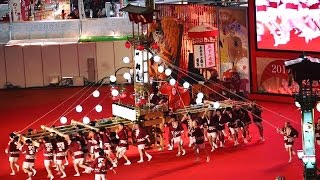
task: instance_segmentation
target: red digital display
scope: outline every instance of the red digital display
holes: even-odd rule
[[[320,51],[320,0],[255,0],[256,16],[256,27],[257,43],[258,49],[288,50],[297,51]]]

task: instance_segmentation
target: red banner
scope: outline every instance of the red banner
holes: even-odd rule
[[[23,21],[28,21],[29,19],[29,12],[30,0],[21,0],[21,16]]]

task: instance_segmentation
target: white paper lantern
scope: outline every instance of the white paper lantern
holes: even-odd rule
[[[183,85],[184,88],[187,89],[191,86],[190,85],[188,82],[184,82]]]
[[[165,74],[168,76],[170,76],[172,72],[172,70],[168,68],[168,69],[165,70]]]
[[[158,66],[158,71],[159,73],[163,73],[164,71],[164,67],[162,66]]]
[[[119,91],[115,89],[114,88],[111,92],[112,96],[118,96],[119,95]]]
[[[170,79],[169,84],[170,82],[170,85],[174,86],[176,84],[176,80],[174,79]]]
[[[80,111],[81,113],[83,109],[81,105],[77,105],[76,108],[76,112],[80,113]]]
[[[200,93],[197,94],[197,98],[202,99],[203,99],[204,95],[204,94],[200,92]]]
[[[160,62],[161,59],[160,56],[156,55],[156,57],[155,55],[153,59],[154,61],[154,62],[158,63],[156,62]]]
[[[123,60],[124,63],[128,64],[130,61],[129,57],[124,57]]]
[[[83,123],[85,124],[89,124],[90,123],[90,119],[87,117],[83,117]]]
[[[320,103],[317,103],[316,108],[320,113]]]
[[[301,108],[301,107],[300,103],[296,101],[295,103],[296,107]]]
[[[197,98],[196,100],[196,104],[202,104],[202,99],[201,98]]]
[[[67,122],[67,118],[63,116],[59,118],[61,119],[60,120],[61,124],[66,124]]]
[[[100,92],[97,90],[96,90],[92,93],[95,98],[96,96],[96,98],[100,96]]]
[[[97,113],[98,112],[101,112],[102,110],[102,106],[100,105],[96,105],[95,109]]]
[[[129,80],[131,77],[130,73],[127,72],[123,74],[124,79]]]
[[[220,107],[220,103],[218,102],[214,102],[213,105],[214,108],[217,109]]]
[[[112,75],[110,77],[110,82],[116,82],[116,78],[117,80],[116,76]]]

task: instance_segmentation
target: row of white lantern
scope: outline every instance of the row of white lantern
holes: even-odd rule
[[[159,63],[161,59],[160,56],[157,55],[153,57],[154,62],[158,63],[158,61]],[[124,63],[126,64],[130,63],[130,58],[128,57],[124,57],[123,60]]]
[[[131,78],[131,74],[127,72],[123,74],[124,79],[129,80]],[[115,75],[112,75],[108,78],[110,78],[110,82],[114,83],[114,81],[115,83],[117,79]]]
[[[68,120],[65,116],[61,116],[63,117],[60,117],[60,123],[62,124],[66,124]],[[84,118],[83,116],[83,120],[82,118],[84,124],[89,124],[90,122],[90,118],[86,116]]]
[[[96,113],[97,112],[102,112],[102,106],[99,104],[95,106]],[[83,109],[81,105],[77,105],[76,108],[76,112],[80,113],[81,111],[82,113]]]

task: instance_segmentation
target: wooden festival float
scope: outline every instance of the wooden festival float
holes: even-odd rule
[[[90,122],[90,120],[81,122],[72,119],[71,124],[52,127],[42,125],[40,130],[33,133],[26,133],[18,134],[24,139],[31,139],[37,147],[39,144],[39,140],[45,136],[49,136],[53,133],[63,137],[80,132],[85,133],[92,130],[97,131],[101,128],[107,128],[113,133],[119,123],[124,123],[127,127],[132,128],[132,125],[137,122],[142,124],[147,130],[154,143],[156,144],[158,137],[158,133],[155,128],[163,129],[164,125],[170,121],[169,114],[176,114],[180,118],[187,113],[196,114],[200,115],[206,111],[221,108],[231,107],[237,105],[247,106],[250,103],[230,100],[216,101],[203,100],[207,95],[200,92],[197,96],[197,104],[190,106],[190,98],[188,102],[182,102],[181,97],[177,99],[171,98],[170,95],[168,104],[150,106],[150,85],[152,80],[149,76],[148,67],[151,61],[158,62],[162,60],[157,54],[159,45],[151,39],[147,37],[148,25],[154,22],[154,13],[157,11],[152,8],[146,7],[135,6],[129,5],[121,9],[121,11],[127,12],[132,23],[133,31],[133,37],[124,45],[128,48],[133,47],[134,51],[133,68],[133,73],[124,76],[129,82],[133,81],[134,87],[134,95],[135,105],[116,103],[112,103],[112,117],[104,118]],[[160,93],[162,88],[166,86],[170,93],[183,93],[189,94],[189,85],[181,87],[176,81],[168,77],[167,81],[161,82],[165,86],[159,85]],[[113,100],[117,100],[121,95],[116,87],[112,87],[111,93],[113,97]],[[182,107],[175,109],[170,106],[170,101],[174,101],[183,103]],[[115,85],[116,76],[110,76],[110,81]],[[130,63],[130,59],[127,58],[125,63]]]

